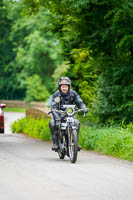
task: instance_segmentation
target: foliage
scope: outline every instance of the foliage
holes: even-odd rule
[[[46,101],[44,100],[48,99],[49,95],[48,91],[45,85],[43,84],[42,83],[42,82],[39,76],[38,75],[34,75],[30,77],[27,77],[27,85],[26,98],[25,100],[29,102],[34,101]]]
[[[133,98],[132,94],[133,84],[133,73],[132,62],[133,58],[132,49],[132,44],[133,35],[132,31],[133,23],[133,4],[131,0],[127,1],[101,0],[102,1],[94,0],[83,0],[85,1],[77,0],[78,1],[64,0],[60,1],[58,0],[49,2],[47,0],[43,1],[38,1],[41,6],[47,5],[50,10],[58,15],[60,20],[57,24],[60,40],[62,41],[64,57],[69,60],[71,68],[69,68],[68,74],[74,82],[74,88],[79,91],[83,98],[89,105],[94,103],[97,110],[97,114],[99,115],[100,121],[104,123],[112,120],[118,123],[124,118],[126,123],[133,120]],[[88,52],[91,52],[91,56],[95,61],[94,66],[91,61],[88,64]],[[89,67],[90,63],[92,67],[90,72],[84,70],[85,66]],[[85,80],[86,71],[87,75],[91,72],[92,76]],[[72,55],[75,50],[79,52],[75,58]],[[93,90],[96,86],[99,90]]]
[[[133,81],[132,83],[133,78],[132,69],[132,65],[130,64],[121,64],[117,63],[114,67],[113,63],[110,68],[106,68],[99,80],[99,86],[100,88],[98,92],[98,97],[100,104],[98,110],[100,118],[101,123],[109,123],[113,120],[115,123],[120,124],[122,119],[128,124],[129,122],[133,120]]]
[[[58,40],[55,36],[49,29],[50,24],[54,17],[49,11],[45,9],[41,9],[37,15],[33,17],[33,14],[29,19],[29,16],[20,16],[13,26],[12,36],[14,37],[16,34],[16,32],[21,34],[21,32],[24,32],[25,34],[22,42],[18,37],[19,46],[16,47],[16,60],[17,64],[23,68],[23,73],[27,76],[31,76],[35,74],[39,75],[42,81],[42,84],[46,84],[45,85],[50,93],[52,91],[54,87],[52,83],[51,75],[52,75],[56,67],[56,65],[61,63],[62,61],[61,52],[61,48]],[[22,24],[21,26],[19,25]]]
[[[12,124],[11,128],[13,133],[24,133],[32,137],[41,139],[46,141],[50,139],[49,123],[49,119],[43,119],[43,118],[39,120],[31,117],[26,117],[28,118],[23,118],[16,121]]]
[[[64,75],[65,75],[69,67],[69,63],[67,62],[63,62],[62,64],[58,65],[57,66],[57,67],[54,72],[53,75],[52,75],[55,86],[55,88],[59,87],[57,86],[59,78]]]
[[[36,16],[33,15],[29,17],[24,15],[23,10],[24,6],[23,1],[10,1],[4,0],[3,7],[1,7],[2,14],[0,19],[1,25],[1,34],[0,38],[2,53],[1,52],[2,57],[0,63],[2,60],[0,71],[1,69],[0,78],[0,83],[1,94],[0,98],[7,99],[24,99],[27,93],[29,94],[27,87],[29,88],[29,84],[27,84],[27,77],[31,77],[37,75],[40,77],[42,85],[47,88],[47,93],[52,92],[54,88],[52,81],[52,75],[57,65],[62,63],[61,49],[59,41],[55,35],[51,31],[49,27],[55,16],[47,10],[43,8],[40,10]],[[31,88],[34,87],[30,83]]]
[[[117,128],[109,127],[111,128],[105,127],[94,127],[82,126],[81,128],[79,140],[79,144],[85,149],[89,150],[93,150],[101,152],[101,153],[117,157],[131,161],[133,161],[133,133],[133,125],[130,124],[130,129],[129,126],[127,128],[115,127]]]
[[[133,4],[131,0],[126,1],[120,0],[50,0],[38,0],[6,1],[6,11],[3,7],[1,13],[8,13],[8,17],[4,14],[8,25],[7,27],[3,26],[10,36],[7,41],[11,51],[11,55],[7,65],[3,64],[2,71],[6,71],[0,80],[1,90],[7,83],[6,92],[2,90],[4,95],[12,91],[12,96],[16,95],[21,97],[21,92],[24,96],[27,88],[26,77],[31,77],[35,74],[41,78],[42,82],[47,88],[50,93],[55,89],[55,81],[62,75],[67,74],[72,80],[72,86],[81,96],[89,108],[92,115],[97,115],[101,123],[119,123],[123,120],[127,123],[133,120],[133,67],[133,55],[132,51],[133,47],[133,35],[132,31],[133,23]],[[8,77],[8,82],[3,77]],[[21,90],[20,95],[18,88]],[[8,84],[9,80],[12,84]],[[6,41],[5,39],[0,41]]]
[[[68,69],[67,75],[73,79],[74,81],[73,83],[72,81],[72,86],[79,92],[84,101],[87,105],[89,107],[89,111],[92,111],[93,109],[93,103],[95,99],[97,89],[97,85],[98,73],[99,75],[98,69],[96,66],[96,62],[91,55],[92,52],[87,49],[87,48],[85,49],[76,49],[72,50],[71,54],[75,64],[71,65],[72,67],[73,68],[69,71]]]
[[[13,51],[14,45],[10,40],[9,36],[11,31],[12,21],[13,20],[8,19],[8,13],[7,9],[2,0],[0,0],[0,48],[0,91],[0,99],[16,99],[14,98],[18,97],[18,99],[22,98],[22,94],[25,92],[25,88],[20,84],[20,81],[18,77],[19,72],[19,68],[16,67],[15,62],[15,55]]]

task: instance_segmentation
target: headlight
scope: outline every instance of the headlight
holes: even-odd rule
[[[72,114],[73,112],[73,108],[67,108],[67,110],[66,110],[68,114]]]

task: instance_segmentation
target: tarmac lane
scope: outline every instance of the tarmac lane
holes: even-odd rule
[[[63,160],[59,160],[57,153],[51,151],[51,142],[45,142],[31,138],[22,134],[11,134],[9,127],[6,127],[7,132],[4,134],[0,134],[0,200],[49,200],[113,200],[133,200],[133,162],[124,161],[92,152],[84,151],[79,152],[77,162],[74,164],[70,163],[68,156]],[[24,117],[13,113],[6,113],[6,119],[10,125],[13,119]],[[12,117],[12,120],[8,119]]]
[[[25,113],[13,112],[4,112],[5,126],[5,134],[8,134],[12,133],[11,129],[11,125],[14,121],[19,119],[23,117],[25,117]]]

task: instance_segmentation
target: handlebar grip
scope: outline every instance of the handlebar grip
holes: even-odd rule
[[[52,111],[51,111],[47,113],[49,114],[48,115],[52,113]]]

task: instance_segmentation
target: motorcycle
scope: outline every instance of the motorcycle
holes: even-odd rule
[[[58,142],[59,146],[58,150],[56,150],[58,154],[60,159],[65,159],[63,158],[67,155],[69,158],[71,162],[71,163],[75,163],[77,159],[78,151],[78,127],[76,127],[74,119],[74,115],[79,112],[83,112],[83,109],[81,109],[75,110],[75,105],[63,105],[63,109],[66,109],[64,110],[57,110],[55,109],[48,113],[49,114],[55,112],[60,113],[62,121],[61,119],[60,129],[59,127],[57,131],[58,138]]]

